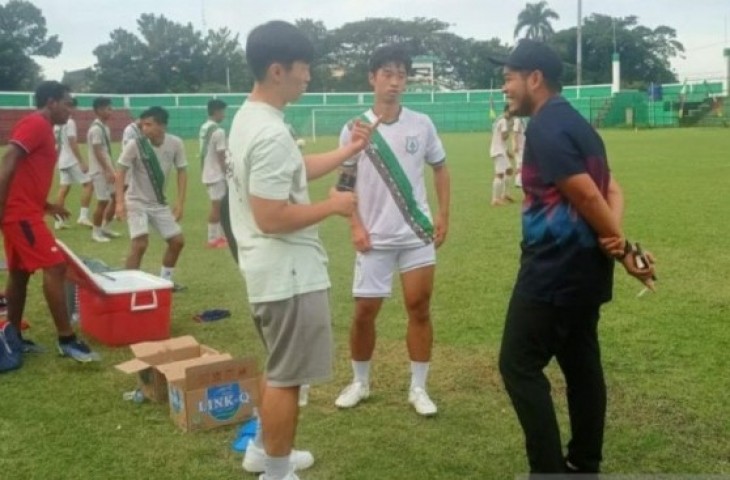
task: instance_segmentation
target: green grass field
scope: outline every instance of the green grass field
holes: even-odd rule
[[[452,178],[451,226],[447,242],[440,251],[433,309],[436,337],[429,389],[440,410],[435,419],[418,418],[407,403],[409,370],[404,341],[405,319],[398,288],[379,318],[371,400],[351,411],[337,411],[332,402],[350,378],[347,339],[352,303],[350,295],[353,253],[344,219],[325,220],[320,231],[330,257],[333,315],[336,338],[336,379],[312,388],[309,405],[302,411],[297,445],[315,453],[316,466],[300,475],[304,479],[508,479],[527,469],[521,431],[498,374],[496,362],[506,307],[518,264],[520,230],[519,207],[490,208],[491,163],[487,157],[488,134],[444,134]],[[641,286],[617,268],[614,302],[605,306],[600,327],[609,396],[603,470],[610,473],[730,474],[729,348],[730,288],[728,281],[730,224],[727,194],[730,183],[730,137],[725,130],[699,129],[602,132],[614,173],[624,189],[627,206],[625,229],[629,238],[643,242],[658,258],[658,294],[635,298]],[[135,387],[135,379],[117,372],[112,365],[130,358],[128,348],[110,348],[91,342],[104,355],[101,364],[81,365],[51,353],[28,357],[22,370],[0,376],[0,479],[201,479],[256,478],[242,473],[239,456],[229,449],[236,430],[232,427],[194,434],[182,433],[170,420],[167,405],[125,403],[121,393]],[[187,242],[175,278],[190,289],[174,297],[172,335],[191,334],[213,347],[239,355],[254,355],[263,361],[263,352],[249,318],[243,282],[227,250],[205,250],[207,199],[199,178],[195,143],[188,143],[191,182],[183,226]],[[91,243],[89,231],[76,228],[57,234],[80,254],[120,266],[128,245],[124,238],[103,245]],[[55,337],[36,274],[30,286],[26,315],[33,327],[26,335],[51,348]],[[190,318],[199,310],[217,307],[231,309],[233,318],[201,326]],[[567,427],[563,384],[556,366],[549,367],[562,426]],[[158,274],[163,241],[154,236],[142,268]],[[335,177],[311,185],[312,199],[324,198]],[[307,146],[307,151],[324,150],[335,145],[332,137]],[[68,204],[76,216],[79,196],[76,188]]]

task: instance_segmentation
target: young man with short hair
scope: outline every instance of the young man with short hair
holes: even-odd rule
[[[80,210],[77,224],[88,227],[94,226],[89,218],[89,206],[93,190],[90,177],[87,172],[89,168],[84,161],[79,149],[77,139],[77,127],[72,115],[64,125],[58,125],[54,127],[58,149],[59,187],[57,204],[63,207],[72,184],[78,184],[82,186],[82,191],[80,199]],[[63,218],[55,218],[55,229],[69,228]],[[77,100],[73,98],[71,116],[77,105]]]
[[[127,269],[138,269],[148,246],[150,224],[168,244],[164,254],[160,274],[162,278],[172,280],[174,269],[184,244],[184,239],[179,222],[182,217],[187,187],[186,160],[183,142],[179,137],[166,133],[169,113],[162,107],[151,107],[140,115],[142,136],[126,144],[120,156],[116,178],[116,213],[119,218],[127,221],[131,239],[130,251],[127,257],[125,265]],[[177,197],[175,206],[171,209],[165,194],[165,184],[170,172],[174,168],[177,172]],[[130,171],[128,187],[125,192],[125,179]]]
[[[45,214],[66,218],[70,213],[62,206],[46,202],[54,176],[56,154],[53,125],[62,125],[68,120],[72,106],[68,87],[54,81],[40,83],[35,93],[35,103],[38,111],[21,119],[12,130],[7,148],[0,167],[0,219],[8,271],[8,276],[5,294],[7,298],[7,318],[19,333],[27,296],[27,287],[30,275],[39,269],[43,270],[43,292],[57,331],[59,354],[81,362],[98,361],[98,356],[81,340],[76,337],[69,320],[64,291],[66,264],[63,256],[43,218]],[[44,350],[29,339],[22,339],[24,353],[37,353]]]
[[[93,215],[92,240],[102,243],[109,242],[111,238],[118,238],[120,234],[112,230],[108,224],[113,220],[115,211],[114,198],[114,181],[115,175],[112,160],[110,130],[107,124],[112,112],[111,98],[99,97],[94,100],[92,105],[96,117],[89,128],[87,135],[89,172],[97,200],[97,204]]]
[[[228,179],[231,228],[237,247],[239,268],[245,279],[248,300],[255,326],[267,350],[265,375],[261,385],[260,420],[261,429],[247,447],[242,467],[251,472],[264,472],[260,480],[297,480],[295,471],[310,467],[315,462],[310,452],[292,450],[297,428],[300,385],[321,382],[330,378],[332,369],[332,338],[329,299],[330,282],[327,270],[327,256],[318,235],[317,223],[332,215],[349,216],[355,209],[355,196],[350,192],[330,191],[329,199],[311,204],[307,183],[332,171],[366,144],[370,129],[362,124],[358,126],[352,143],[335,151],[303,157],[284,120],[284,106],[297,100],[306,89],[310,78],[309,67],[315,51],[308,38],[294,26],[282,21],[272,21],[252,29],[248,37],[245,51],[255,82],[252,92],[233,119],[230,135],[230,171]]]
[[[435,273],[436,250],[445,240],[448,230],[450,198],[450,182],[445,150],[430,117],[402,106],[400,102],[411,66],[411,58],[401,46],[387,45],[373,52],[369,67],[369,81],[374,91],[374,105],[362,117],[372,122],[381,117],[382,123],[373,135],[372,144],[357,156],[355,192],[358,197],[358,210],[350,219],[352,241],[357,251],[352,293],[356,301],[350,333],[350,346],[353,381],[336,399],[335,404],[342,409],[354,407],[370,395],[370,367],[376,339],[375,322],[384,300],[391,295],[393,275],[396,270],[400,276],[408,319],[406,338],[411,374],[408,400],[419,415],[428,416],[437,414],[437,407],[427,393],[426,384],[431,358],[433,339],[430,305]],[[426,165],[433,169],[438,210],[433,223],[427,199],[424,172]],[[349,125],[342,130],[341,144],[349,143],[351,134]]]
[[[513,173],[510,158],[511,118],[508,105],[505,105],[503,114],[493,123],[490,151],[490,155],[493,161],[495,171],[492,188],[492,197],[491,206],[497,206],[503,205],[514,201],[508,193],[509,180]]]
[[[217,99],[211,99],[207,104],[208,120],[201,126],[199,134],[200,146],[200,154],[202,170],[202,181],[205,186],[211,202],[211,206],[208,217],[207,248],[224,248],[228,245],[221,227],[220,218],[221,201],[225,195],[227,188],[225,177],[227,144],[225,131],[220,124],[225,118],[226,103]]]
[[[526,144],[522,174],[525,197],[522,216],[523,236],[519,271],[507,312],[499,360],[501,375],[523,430],[531,474],[577,473],[594,474],[600,471],[606,407],[606,391],[597,330],[601,305],[611,300],[614,259],[622,264],[628,273],[651,287],[654,270],[651,264],[641,269],[634,261],[631,244],[626,240],[621,226],[624,202],[621,190],[609,169],[604,143],[593,127],[560,95],[562,66],[561,58],[545,43],[523,39],[506,60],[491,60],[504,65],[504,89],[511,114],[531,117],[526,130]],[[564,456],[549,381],[543,371],[554,356],[565,377],[571,440]]]

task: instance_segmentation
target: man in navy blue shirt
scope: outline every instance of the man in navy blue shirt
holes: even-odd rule
[[[503,336],[499,362],[501,374],[525,435],[531,473],[598,472],[601,459],[606,406],[606,390],[601,362],[597,328],[600,306],[611,299],[614,259],[622,263],[628,273],[652,287],[653,266],[638,268],[634,261],[631,244],[625,239],[621,226],[624,196],[609,170],[603,141],[589,123],[560,95],[562,63],[554,51],[541,42],[523,39],[504,62],[505,92],[512,115],[532,117],[527,128],[522,174],[525,195],[522,218],[523,232],[521,264],[509,306]],[[548,379],[542,371],[554,356],[566,379],[571,435],[564,457]]]

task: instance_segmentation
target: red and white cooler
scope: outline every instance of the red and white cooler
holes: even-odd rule
[[[144,341],[163,340],[170,337],[171,302],[173,282],[138,270],[125,270],[94,273],[64,244],[57,240],[58,244],[67,260],[67,279],[77,285],[78,293],[81,331],[102,343],[111,346],[127,345]]]

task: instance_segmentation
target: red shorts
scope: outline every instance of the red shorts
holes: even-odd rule
[[[2,230],[7,266],[8,270],[24,271],[31,273],[37,270],[54,266],[66,262],[55,239],[43,220],[23,220],[2,225]]]

